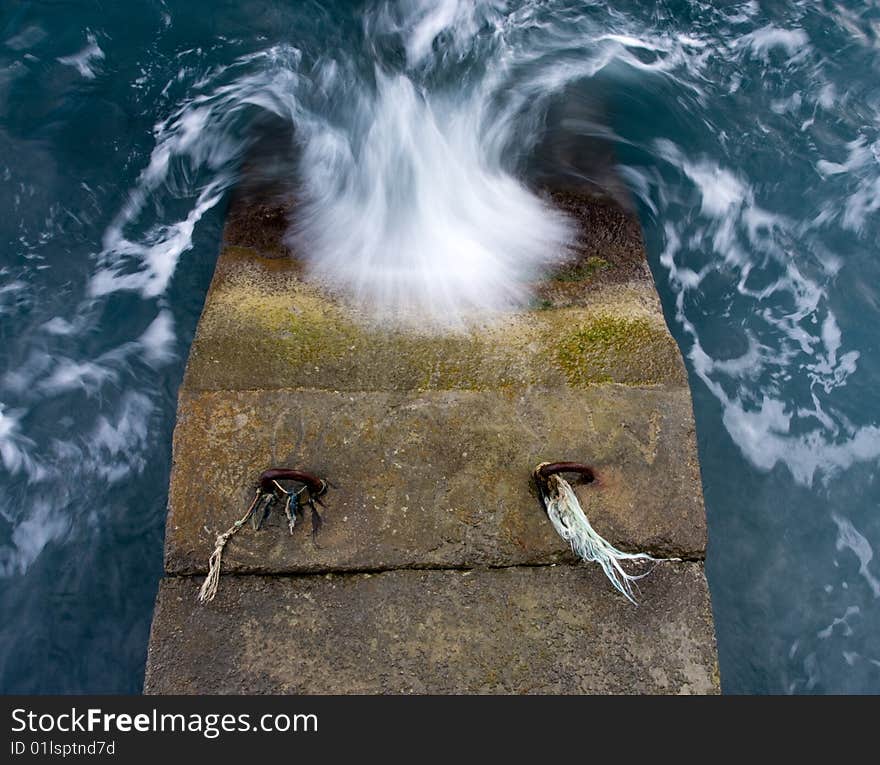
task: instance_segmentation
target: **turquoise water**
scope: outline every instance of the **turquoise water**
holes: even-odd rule
[[[709,571],[725,692],[880,692],[880,564],[874,554],[880,540],[880,403],[872,383],[880,374],[880,8],[861,3],[711,3],[461,2],[298,3],[275,0],[224,2],[5,2],[0,3],[0,639],[0,690],[7,692],[137,692],[141,686],[153,597],[161,571],[163,524],[176,392],[217,252],[226,199],[256,135],[292,135],[291,160],[270,168],[297,193],[308,216],[290,235],[307,248],[313,275],[342,281],[366,302],[394,299],[397,281],[378,282],[374,273],[403,273],[418,300],[435,299],[424,277],[480,279],[486,257],[511,278],[437,309],[493,308],[515,298],[515,277],[564,246],[565,227],[529,188],[544,176],[584,182],[583,152],[598,138],[613,143],[621,175],[637,202],[663,307],[690,370],[710,531]]]

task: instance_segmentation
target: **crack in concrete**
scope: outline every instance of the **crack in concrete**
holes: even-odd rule
[[[348,576],[369,575],[400,571],[471,572],[483,572],[521,568],[525,569],[560,568],[583,568],[589,565],[570,562],[527,562],[523,563],[499,564],[485,566],[416,564],[384,567],[368,567],[345,569],[328,569],[293,571],[274,571],[258,567],[238,569],[221,573],[226,577],[252,577],[295,578],[317,576]],[[655,564],[674,563],[704,565],[706,556],[692,556],[693,557],[658,558]],[[183,569],[172,572],[165,571],[165,577],[182,579],[206,576],[206,570]]]

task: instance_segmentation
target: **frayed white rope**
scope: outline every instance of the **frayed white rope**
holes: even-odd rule
[[[571,485],[557,473],[537,481],[549,519],[560,537],[569,543],[573,552],[585,561],[598,563],[615,588],[619,591],[633,604],[637,604],[633,592],[633,583],[647,575],[650,571],[637,575],[630,574],[621,566],[621,561],[649,561],[656,562],[670,559],[659,559],[645,553],[629,553],[619,550],[602,537],[591,525]]]
[[[209,559],[209,570],[198,595],[199,602],[203,604],[213,600],[218,590],[223,550],[230,538],[240,530],[247,522],[253,513],[261,497],[261,493],[258,489],[253,501],[245,515],[224,532],[217,537],[214,550]]]

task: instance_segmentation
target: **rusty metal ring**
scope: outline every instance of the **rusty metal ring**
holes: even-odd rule
[[[307,486],[311,495],[317,497],[325,493],[327,489],[327,482],[316,476],[304,471],[282,468],[272,468],[261,472],[259,479],[259,490],[266,493],[274,491],[273,482],[288,480],[299,482]]]
[[[580,475],[588,482],[593,482],[596,478],[594,469],[588,465],[582,463],[570,462],[557,462],[553,463],[545,463],[539,466],[535,472],[536,476],[545,482],[552,475],[562,473],[576,473]]]

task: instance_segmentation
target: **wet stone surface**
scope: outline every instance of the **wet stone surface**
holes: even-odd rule
[[[166,533],[165,569],[152,630],[145,689],[153,693],[710,693],[718,690],[713,624],[704,574],[706,528],[690,398],[684,364],[664,322],[635,218],[608,199],[556,193],[551,196],[583,229],[574,259],[536,285],[533,308],[445,334],[382,327],[308,280],[282,238],[291,212],[272,195],[237,195],[228,217],[225,241],[195,340],[179,402]],[[531,471],[540,461],[586,461],[596,469],[597,481],[574,486],[593,525],[616,546],[686,560],[660,563],[642,583],[637,609],[616,593],[597,567],[578,565],[546,519],[531,482]],[[260,471],[272,466],[308,470],[332,481],[320,534],[313,539],[306,521],[289,534],[279,510],[259,533],[247,526],[226,546],[218,600],[202,607],[194,599],[217,535],[244,514]]]
[[[354,570],[409,567],[456,567],[546,563],[568,558],[567,546],[552,530],[531,487],[530,473],[538,462],[565,459],[588,461],[596,467],[598,481],[577,486],[583,505],[599,532],[622,547],[687,558],[704,556],[706,533],[698,466],[694,460],[687,390],[603,388],[580,391],[444,392],[425,394],[275,391],[189,392],[181,396],[166,536],[166,568],[173,574],[204,572],[216,536],[241,516],[252,496],[254,478],[268,465],[296,466],[327,478],[336,485],[325,497],[324,525],[314,541],[305,523],[290,537],[279,512],[272,516],[274,524],[256,533],[248,526],[229,543],[224,558],[225,571],[276,572]]]
[[[593,567],[567,566],[471,571],[398,571],[376,574],[285,577],[238,576],[222,580],[217,600],[205,607],[196,606],[197,579],[172,577],[162,582],[153,629],[145,688],[147,693],[335,694],[340,693],[512,693],[520,694],[643,693],[717,693],[719,688],[709,596],[701,564],[661,564],[641,583],[641,604],[636,608],[610,590],[601,572]]]
[[[328,390],[481,390],[540,385],[546,387],[579,387],[610,382],[632,385],[686,385],[686,373],[678,350],[667,330],[653,286],[643,281],[609,285],[592,293],[586,305],[549,308],[501,316],[489,323],[450,333],[421,333],[378,326],[302,279],[298,265],[289,258],[265,258],[246,248],[228,247],[223,251],[191,352],[184,387],[207,390],[270,388],[318,388]]]

